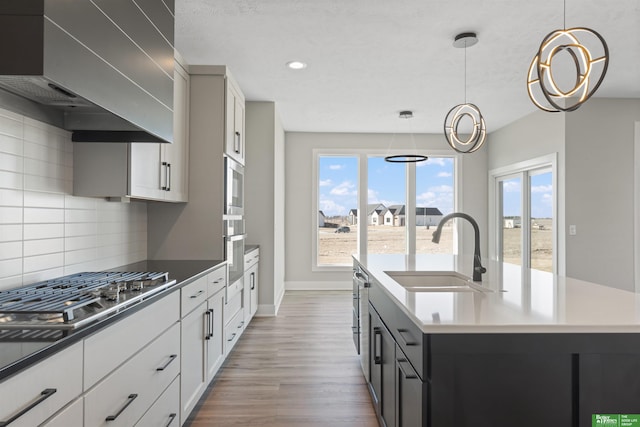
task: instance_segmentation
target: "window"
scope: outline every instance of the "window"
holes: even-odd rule
[[[494,182],[494,210],[492,215],[496,239],[492,257],[504,262],[553,273],[556,269],[556,246],[557,237],[555,221],[556,216],[556,192],[554,183],[555,155],[543,157],[489,172]]]
[[[455,159],[450,156],[430,156],[429,161],[418,163],[390,163],[385,161],[383,154],[370,153],[364,150],[350,150],[346,152],[325,153],[318,149],[315,153],[315,172],[316,186],[314,196],[314,209],[318,217],[317,226],[314,226],[314,268],[329,268],[352,266],[352,254],[359,252],[375,254],[390,253],[453,253],[453,226],[445,226],[440,244],[431,243],[432,232],[443,216],[454,211]]]

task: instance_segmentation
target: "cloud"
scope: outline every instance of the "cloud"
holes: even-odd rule
[[[427,161],[416,163],[417,168],[418,167],[423,167],[429,165],[435,165],[443,167],[452,164],[453,160],[452,158],[442,157],[429,157]]]
[[[332,170],[340,170],[344,168],[345,167],[344,165],[336,164],[331,164],[333,165],[329,165],[329,169]]]
[[[552,185],[541,185],[537,186],[532,186],[531,188],[531,192],[534,193],[552,193],[553,189]]]
[[[521,184],[520,180],[511,180],[507,181],[503,181],[503,191],[506,192],[520,192],[521,190]]]
[[[376,203],[381,203],[379,200],[378,192],[372,189],[368,189],[368,195],[367,199],[369,204]]]
[[[452,173],[448,172],[439,172],[437,176],[437,177],[444,178],[451,177],[452,175]]]
[[[330,190],[330,194],[336,196],[353,196],[357,195],[357,190],[355,185],[350,181],[344,181],[336,186]]]
[[[323,211],[326,216],[345,215],[348,213],[348,210],[343,206],[337,203],[333,200],[325,199],[321,199],[319,202],[319,209]]]
[[[427,191],[417,195],[416,198],[417,205],[421,207],[435,207],[445,214],[447,214],[453,211],[453,187],[446,185],[437,186],[428,188]]]
[[[320,187],[324,187],[332,185],[332,180],[330,179],[326,179],[328,180],[321,180],[319,181],[319,185]]]

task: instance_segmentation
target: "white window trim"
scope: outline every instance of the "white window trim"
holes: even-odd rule
[[[510,165],[490,170],[488,187],[489,195],[489,249],[489,255],[491,260],[499,260],[499,254],[501,234],[501,227],[499,223],[500,213],[500,200],[497,194],[498,181],[511,176],[515,176],[524,172],[531,171],[538,169],[550,168],[552,173],[553,209],[552,227],[554,234],[552,239],[553,251],[553,271],[556,275],[564,270],[559,263],[560,256],[559,252],[558,237],[560,233],[558,226],[559,201],[560,199],[558,181],[558,172],[557,165],[558,153],[553,153],[542,156]],[[528,238],[525,240],[523,235],[523,252],[531,250],[528,243]],[[523,194],[528,183],[522,181]],[[528,209],[528,205],[523,206],[523,217],[524,215],[524,209]],[[527,205],[529,197],[524,197]]]
[[[360,227],[362,218],[361,213],[361,206],[368,206],[368,157],[405,154],[407,150],[369,149],[359,149],[355,148],[343,149],[333,149],[312,149],[312,180],[311,205],[315,220],[311,224],[311,269],[314,272],[345,271],[353,269],[351,265],[318,265],[317,259],[318,253],[318,232],[317,234],[319,204],[318,195],[318,180],[319,176],[318,165],[319,156],[346,156],[358,158],[358,225],[357,250],[360,255],[366,255],[366,244],[362,244],[367,241],[367,227]],[[456,211],[462,196],[460,190],[461,167],[459,155],[452,154],[451,150],[412,150],[417,154],[435,157],[447,157],[452,158],[454,171],[454,211]],[[407,210],[412,205],[415,211],[416,199],[416,165],[411,163],[406,176],[407,182],[406,188],[407,194]],[[414,235],[412,240],[407,235],[407,253],[415,254],[416,244]],[[461,234],[454,234],[454,252],[456,254]],[[409,224],[406,219],[405,225],[409,231]]]

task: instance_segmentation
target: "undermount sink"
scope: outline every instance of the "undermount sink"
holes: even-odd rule
[[[490,292],[492,291],[479,284],[475,283],[468,277],[456,272],[450,271],[425,271],[421,272],[409,271],[385,271],[386,274],[408,291],[413,292]]]

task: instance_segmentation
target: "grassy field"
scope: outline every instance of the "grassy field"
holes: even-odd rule
[[[351,232],[347,233],[335,233],[336,228],[324,227],[319,229],[318,250],[318,264],[352,264],[351,255],[357,252],[357,226],[350,225]],[[404,253],[406,244],[405,237],[405,227],[379,226],[368,226],[368,253]],[[534,223],[543,226],[533,228],[531,237],[532,249],[531,267],[545,271],[552,271],[552,237],[551,220],[535,220]],[[420,254],[437,253],[452,253],[453,243],[453,228],[449,225],[444,227],[439,245],[430,241],[435,227],[418,227],[416,235],[416,253]],[[503,229],[504,243],[504,261],[520,265],[521,228]]]

